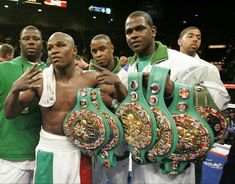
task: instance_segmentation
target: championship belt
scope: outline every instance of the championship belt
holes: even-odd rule
[[[91,95],[92,102],[93,104],[96,108],[103,116],[107,121],[109,123],[110,129],[110,137],[106,145],[102,148],[100,153],[98,155],[98,159],[100,164],[102,164],[104,168],[109,168],[115,166],[116,166],[116,158],[115,153],[117,149],[121,144],[122,143],[124,138],[122,125],[118,118],[106,107],[102,100],[100,90],[99,88],[96,88],[92,90]]]
[[[218,140],[223,137],[224,132],[228,125],[228,123],[225,116],[220,112],[214,103],[213,100],[210,95],[206,88],[206,87],[203,86],[199,84],[194,87],[195,99],[195,108],[196,110],[201,116],[210,126],[211,127],[214,134],[216,140]]]
[[[166,157],[168,157],[174,151],[175,151],[178,138],[177,132],[177,128],[173,119],[171,115],[166,106],[164,99],[164,95],[166,79],[170,69],[153,66],[149,76],[147,91],[146,98],[151,109],[154,114],[158,126],[156,130],[157,136],[158,138],[153,147],[148,150],[147,154],[147,158],[151,161],[155,162],[156,161],[160,161]]]
[[[101,148],[105,146],[109,139],[110,135],[110,131],[109,124],[107,121],[94,106],[91,100],[91,92],[92,88],[85,88],[79,90],[77,94],[77,101],[74,107],[68,114],[64,121],[64,132],[68,139],[75,145],[84,153],[89,156],[96,155],[100,152]]]
[[[147,103],[143,94],[142,88],[143,72],[134,72],[129,74],[128,79],[128,94],[124,101],[120,104],[116,112],[117,117],[121,120],[124,128],[124,137],[128,145],[128,149],[132,154],[132,159],[139,164],[143,164],[148,162],[148,159],[146,159],[146,154],[149,148],[151,148],[157,139],[157,126],[155,118]]]
[[[192,161],[197,161],[202,159],[211,147],[214,141],[213,133],[210,127],[204,119],[196,112],[194,108],[193,97],[193,88],[190,86],[175,83],[174,96],[173,102],[171,104],[169,109],[174,119],[177,126],[178,132],[178,141],[176,150],[164,161],[164,165],[163,172],[166,174],[173,175],[181,173],[185,170],[188,163]]]

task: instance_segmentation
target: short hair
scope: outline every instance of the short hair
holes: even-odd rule
[[[40,35],[42,39],[42,34],[40,30],[36,27],[32,25],[30,25],[25,27],[21,30],[20,34],[20,38],[21,38],[23,31],[28,29],[37,30],[40,34]]]
[[[99,34],[95,36],[91,39],[94,40],[103,39],[107,41],[110,41],[111,43],[111,40],[109,36],[105,34]]]
[[[14,47],[9,44],[5,44],[7,43],[0,45],[0,57],[5,58],[8,54],[12,55],[10,54],[14,53],[15,49],[13,48]]]
[[[188,27],[182,30],[180,34],[179,35],[179,39],[183,37],[186,33],[187,31],[192,29],[196,29],[200,31],[201,30],[197,27],[195,26],[191,26],[189,27]]]
[[[144,17],[147,24],[151,27],[153,26],[153,20],[149,13],[148,13],[144,11],[135,11],[131,13],[127,18],[134,17]]]

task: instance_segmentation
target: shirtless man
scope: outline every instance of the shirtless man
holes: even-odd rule
[[[75,104],[78,89],[89,87],[99,87],[102,89],[103,84],[99,84],[96,72],[85,72],[81,69],[75,66],[74,58],[77,53],[77,49],[71,36],[60,32],[56,32],[48,39],[48,56],[52,64],[51,68],[49,67],[47,71],[51,69],[51,70],[55,77],[55,85],[54,94],[44,101],[43,101],[45,86],[43,86],[47,78],[42,77],[41,72],[37,68],[37,64],[27,71],[14,83],[5,103],[5,113],[8,118],[16,117],[33,99],[37,97],[41,98],[40,108],[42,116],[42,126],[39,143],[36,149],[37,152],[35,177],[34,179],[35,183],[80,183],[81,179],[79,175],[80,169],[80,162],[81,154],[79,149],[75,146],[64,136],[63,127],[63,122],[66,116],[71,110]],[[106,84],[105,92],[112,96],[117,96],[115,88],[110,85],[108,89]],[[53,84],[49,86],[53,89]]]

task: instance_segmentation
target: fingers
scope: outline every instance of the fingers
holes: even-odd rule
[[[41,78],[42,80],[42,73],[38,73],[38,74],[32,77],[30,82],[33,83],[39,81]]]
[[[106,82],[107,80],[107,78],[105,77],[100,77],[102,76],[96,78],[99,84],[103,84],[108,82]]]
[[[34,63],[32,67],[26,69],[26,70],[28,73],[32,73],[34,71],[38,70],[38,63],[36,63],[38,62]]]
[[[146,79],[147,80],[149,76],[149,72],[144,72],[143,75],[144,79]]]
[[[101,72],[106,70],[108,70],[104,68],[99,66],[100,65],[98,65],[91,63],[91,67],[92,67],[96,70]]]
[[[25,76],[26,74],[27,78],[32,78],[42,72],[42,70],[37,66],[39,66],[38,63],[35,63],[31,68],[27,68],[26,72],[25,70]]]
[[[33,89],[40,88],[42,86],[38,84],[32,84],[34,85],[30,85],[29,88],[29,89]]]

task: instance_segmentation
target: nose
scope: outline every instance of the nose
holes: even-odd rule
[[[98,50],[95,55],[98,59],[99,58],[102,56],[103,52],[99,50]]]
[[[134,39],[138,37],[138,35],[137,31],[134,30],[131,34],[130,37],[132,39]]]
[[[193,41],[197,42],[199,39],[198,40],[197,36],[193,36],[192,39]]]
[[[31,37],[28,41],[28,44],[35,44],[35,40],[32,38]]]

